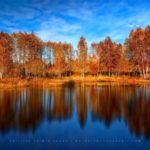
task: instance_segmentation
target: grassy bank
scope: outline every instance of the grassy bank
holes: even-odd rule
[[[5,78],[0,80],[0,88],[16,88],[21,87],[34,86],[56,86],[61,85],[65,83],[70,81],[76,83],[94,84],[107,83],[127,84],[150,84],[150,80],[141,78],[129,77],[116,77],[98,76],[88,76],[84,78],[83,78],[79,76],[72,76],[70,77],[65,77],[58,79],[40,78],[27,78],[23,79],[19,78]]]

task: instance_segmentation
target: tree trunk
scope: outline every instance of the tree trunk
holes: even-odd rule
[[[109,78],[111,75],[111,73],[109,69]]]
[[[59,78],[63,77],[62,76],[61,72],[59,75]]]
[[[0,78],[1,80],[3,76],[1,72],[0,73]]]

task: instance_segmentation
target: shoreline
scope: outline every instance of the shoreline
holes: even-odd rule
[[[117,77],[99,76],[94,76],[96,77],[91,76],[83,77],[85,78],[78,76],[72,76],[70,77],[64,77],[59,79],[41,78],[38,77],[34,78],[23,78],[25,79],[17,78],[5,78],[0,80],[0,89],[18,88],[33,86],[39,86],[46,87],[57,86],[62,85],[69,82],[75,84],[79,84],[83,83],[86,85],[90,85],[95,84],[99,85],[106,84],[111,84],[128,85],[133,85],[146,84],[150,84],[150,80],[141,78],[129,77]]]

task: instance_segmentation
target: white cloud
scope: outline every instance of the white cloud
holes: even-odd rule
[[[51,40],[54,41],[59,41],[68,42],[72,44],[74,45],[72,46],[76,46],[76,45],[78,38],[79,37],[77,37],[80,32],[81,27],[77,24],[72,24],[67,22],[63,19],[61,18],[57,18],[53,17],[51,18],[47,21],[42,22],[39,29],[36,32],[36,33],[39,37],[45,41]]]
[[[78,2],[73,0],[69,0],[65,2],[60,3],[60,0],[42,0],[44,1],[38,0],[34,0],[33,3],[24,5],[18,8],[12,6],[6,8],[6,11],[0,11],[0,18],[2,21],[1,16],[12,17],[11,19],[6,22],[3,22],[3,24],[8,24],[2,28],[11,31],[16,31],[20,29],[24,29],[28,31],[30,25],[34,27],[37,35],[45,41],[50,40],[61,41],[65,41],[70,42],[76,47],[78,41],[80,36],[85,36],[88,42],[95,41],[103,40],[108,35],[116,42],[124,42],[124,39],[128,36],[131,29],[135,29],[139,26],[144,27],[150,24],[149,15],[150,17],[150,10],[143,6],[137,7],[129,5],[127,0],[113,1],[89,1],[78,0]],[[23,19],[26,24],[19,24]],[[14,21],[17,20],[17,22]],[[19,27],[19,29],[16,28]]]

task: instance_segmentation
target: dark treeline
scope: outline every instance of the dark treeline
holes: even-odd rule
[[[118,76],[122,75],[135,76],[141,76],[147,79],[150,68],[150,26],[148,26],[144,29],[140,28],[131,31],[129,37],[125,40],[124,44],[119,44],[112,41],[110,37],[106,37],[104,40],[98,43],[92,42],[91,46],[93,53],[89,55],[86,39],[83,37],[80,38],[78,44],[78,50],[74,50],[71,44],[67,43],[59,42],[54,42],[50,41],[46,42],[43,41],[33,33],[27,33],[23,32],[8,34],[9,33],[0,32],[0,78],[7,77],[58,77],[74,75],[79,75],[84,76],[89,74],[92,75],[107,75],[111,76],[113,75]]]

